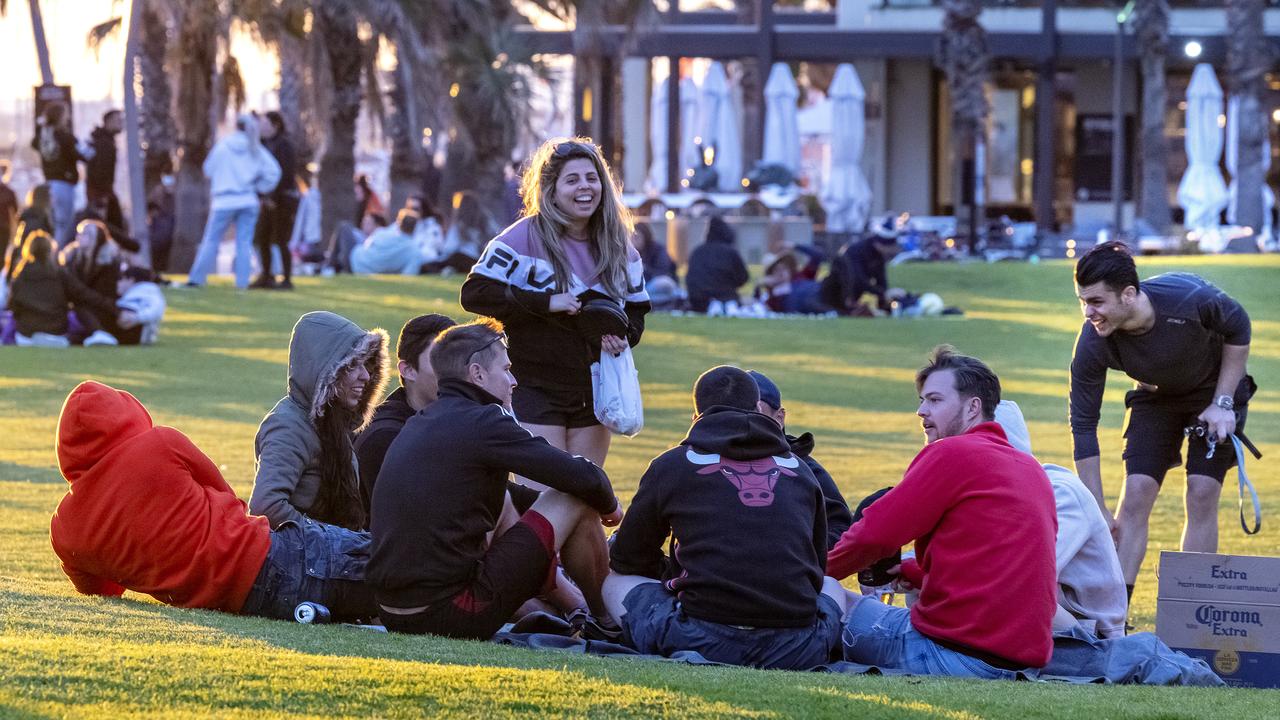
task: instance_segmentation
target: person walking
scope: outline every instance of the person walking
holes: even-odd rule
[[[273,191],[280,180],[280,166],[260,142],[258,120],[252,113],[239,115],[235,131],[218,141],[204,162],[203,171],[210,180],[212,197],[209,216],[198,252],[190,270],[187,287],[200,287],[206,284],[207,276],[214,270],[219,244],[228,227],[234,224],[236,243],[234,270],[236,288],[242,290],[248,287],[251,268],[251,245],[260,210],[259,196]]]

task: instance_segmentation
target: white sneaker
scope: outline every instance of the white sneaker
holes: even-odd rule
[[[84,347],[97,346],[115,346],[119,345],[118,340],[112,335],[102,330],[97,330],[85,339],[83,343]]]
[[[323,277],[331,277],[335,275],[335,271],[333,267],[326,265],[321,270],[320,275]]]

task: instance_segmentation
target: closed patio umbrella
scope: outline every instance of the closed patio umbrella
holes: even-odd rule
[[[719,190],[729,192],[742,190],[742,146],[736,111],[723,65],[719,62],[712,62],[703,81],[700,109],[700,132],[704,148],[714,148],[714,159],[713,166],[717,173]]]
[[[774,64],[765,87],[766,110],[763,160],[767,163],[782,164],[794,174],[798,174],[800,163],[800,146],[797,102],[799,93],[788,64],[779,62]]]
[[[1219,227],[1219,215],[1228,203],[1227,189],[1218,166],[1223,148],[1223,93],[1210,64],[1202,63],[1195,67],[1187,93],[1186,127],[1185,144],[1188,166],[1180,182],[1177,193],[1178,201],[1185,211],[1184,226],[1189,230],[1211,230]]]
[[[651,156],[651,162],[646,183],[646,189],[659,192],[666,191],[668,155],[668,106],[667,77],[661,81],[653,83],[652,95],[650,105],[650,121],[649,136]]]
[[[827,231],[832,232],[860,232],[865,229],[869,215],[872,196],[870,188],[860,166],[861,156],[865,139],[865,91],[852,65],[847,63],[838,66],[828,94],[831,102],[831,135],[827,179],[821,194],[821,201],[827,213]]]

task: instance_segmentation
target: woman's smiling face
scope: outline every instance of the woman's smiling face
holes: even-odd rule
[[[556,205],[572,220],[584,223],[591,217],[599,206],[602,193],[602,181],[594,163],[588,158],[574,158],[566,162],[556,180],[555,195]]]

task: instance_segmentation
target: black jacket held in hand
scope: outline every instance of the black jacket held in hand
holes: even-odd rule
[[[490,393],[465,381],[441,380],[438,400],[409,419],[388,450],[373,491],[371,528],[374,545],[366,576],[382,603],[397,607],[417,607],[450,597],[470,583],[486,550],[485,536],[497,523],[507,488],[508,473],[513,472],[578,498],[603,515],[614,511],[618,505],[606,473],[588,460],[560,451],[521,427]]]
[[[813,623],[824,573],[827,548],[824,497],[810,470],[790,449],[781,429],[772,419],[760,414],[716,405],[697,418],[682,444],[656,458],[646,471],[611,548],[611,568],[618,573],[660,578],[664,571],[663,543],[670,532],[679,573],[665,582],[690,616],[718,623],[762,627],[800,627]]]

